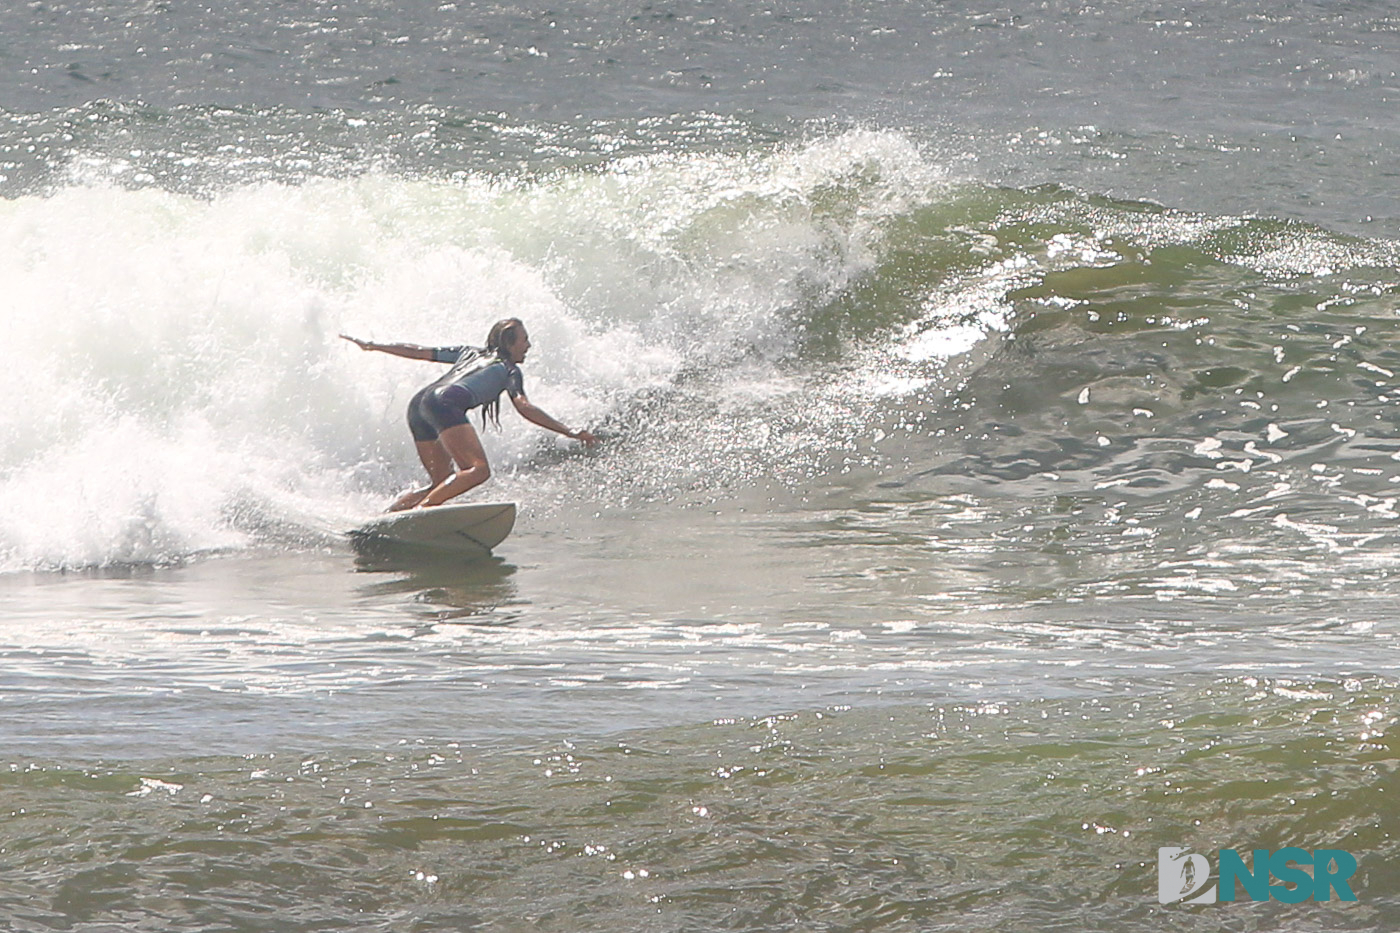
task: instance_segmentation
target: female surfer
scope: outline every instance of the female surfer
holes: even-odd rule
[[[407,344],[381,344],[340,335],[364,350],[376,350],[407,358],[452,363],[450,371],[415,394],[408,406],[408,423],[419,456],[431,480],[427,486],[404,493],[389,507],[389,512],[439,505],[485,482],[491,473],[479,436],[468,420],[468,411],[480,406],[483,429],[489,419],[499,428],[499,395],[507,391],[516,410],[529,421],[593,447],[598,441],[588,430],[572,430],[527,400],[520,367],[531,345],[525,327],[518,318],[499,321],[490,330],[485,348],[463,346],[431,348]]]

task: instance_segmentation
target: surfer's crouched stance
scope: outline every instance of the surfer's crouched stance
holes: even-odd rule
[[[499,394],[508,391],[515,409],[529,421],[592,446],[598,441],[588,430],[572,430],[530,402],[524,392],[520,365],[531,345],[522,321],[514,318],[499,321],[489,331],[486,348],[462,346],[430,348],[407,344],[381,344],[340,335],[364,350],[375,350],[413,359],[453,363],[448,373],[416,393],[408,405],[408,423],[420,458],[431,479],[427,486],[404,493],[390,506],[389,512],[439,505],[483,483],[490,475],[490,469],[481,441],[466,417],[471,409],[480,407],[483,429],[489,419],[499,427]]]

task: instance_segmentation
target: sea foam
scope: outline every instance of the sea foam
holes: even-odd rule
[[[8,286],[1,308],[10,352],[0,388],[8,403],[0,417],[0,569],[51,568],[178,560],[197,552],[248,546],[274,526],[332,527],[377,508],[421,473],[402,422],[405,402],[440,366],[359,351],[336,335],[434,345],[480,342],[494,320],[515,315],[527,321],[535,347],[525,368],[529,397],[567,422],[593,425],[620,411],[637,392],[671,386],[678,374],[744,355],[771,361],[789,357],[800,340],[803,309],[840,294],[870,269],[887,221],[927,198],[939,174],[898,134],[857,132],[786,148],[736,153],[637,157],[603,167],[530,179],[484,174],[433,180],[377,172],[289,184],[259,183],[198,195],[114,184],[95,169],[46,194],[0,202],[0,269]],[[558,438],[513,428],[484,437],[494,463],[515,470]]]

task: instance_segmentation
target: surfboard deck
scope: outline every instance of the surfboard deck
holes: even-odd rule
[[[448,505],[390,513],[377,517],[347,533],[357,546],[407,546],[470,556],[486,556],[509,535],[515,522],[517,505],[513,502]]]

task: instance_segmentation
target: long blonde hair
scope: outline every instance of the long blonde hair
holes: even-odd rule
[[[506,318],[493,325],[488,334],[486,348],[488,355],[493,355],[503,361],[509,362],[508,351],[519,339],[524,326],[519,318]],[[482,405],[482,425],[484,430],[488,419],[499,429],[499,415],[500,397],[498,394],[494,399]]]

